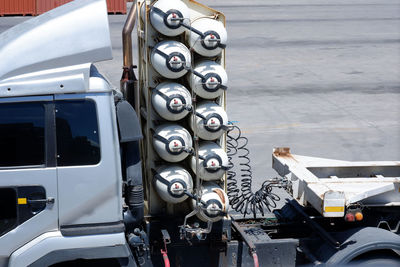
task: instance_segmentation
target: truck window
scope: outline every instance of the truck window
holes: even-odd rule
[[[96,106],[94,102],[90,100],[64,100],[55,102],[56,118],[57,153],[57,166],[93,165],[99,163],[100,159],[100,148],[97,117]]]
[[[14,167],[21,166],[44,165],[45,161],[45,111],[44,104],[40,102],[31,102],[29,103],[4,103],[0,104],[0,167]]]
[[[1,208],[0,217],[0,236],[1,236],[5,233],[14,228],[17,223],[17,207],[15,203],[16,203],[17,199],[16,192],[14,189],[10,188],[0,188],[0,210]]]

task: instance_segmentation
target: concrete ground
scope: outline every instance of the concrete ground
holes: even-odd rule
[[[229,38],[227,50],[227,66],[229,79],[228,104],[229,119],[237,122],[248,138],[256,188],[268,177],[275,177],[276,173],[272,168],[271,154],[273,147],[284,146],[291,147],[293,153],[312,156],[355,161],[400,160],[400,0],[334,0],[330,1],[296,0],[267,1],[262,0],[198,0],[225,13]],[[120,77],[121,55],[120,35],[125,16],[110,16],[111,33],[114,47],[114,62],[97,64],[117,86]]]
[[[333,0],[329,1],[297,0],[266,1],[262,0],[198,0],[203,3],[224,12],[227,17],[229,40],[227,51],[227,65],[229,78],[228,113],[230,120],[236,121],[248,138],[256,186],[257,188],[265,178],[277,176],[271,166],[271,155],[273,147],[284,146],[291,147],[293,153],[312,156],[357,161],[382,160],[400,160],[400,0]],[[121,32],[126,15],[113,15],[109,17],[114,56],[114,60],[97,64],[102,72],[118,87],[121,74],[122,57]],[[26,19],[19,17],[0,18],[0,32]]]

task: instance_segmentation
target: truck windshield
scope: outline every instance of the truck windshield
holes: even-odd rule
[[[0,104],[0,167],[11,167],[22,166],[43,165],[45,162],[45,110],[43,102],[31,102],[29,103],[4,103]]]

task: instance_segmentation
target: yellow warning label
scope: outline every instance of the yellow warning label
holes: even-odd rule
[[[27,204],[27,199],[25,198],[18,198],[18,204],[21,205]]]
[[[342,206],[333,206],[329,207],[325,207],[325,212],[344,212],[344,207]]]

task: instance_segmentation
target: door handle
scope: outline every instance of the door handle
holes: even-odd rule
[[[48,199],[29,199],[26,201],[30,204],[54,204],[55,202],[55,198],[51,197],[46,198]]]

